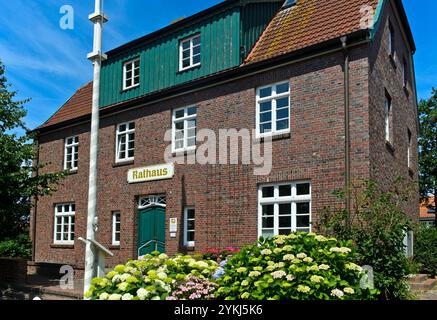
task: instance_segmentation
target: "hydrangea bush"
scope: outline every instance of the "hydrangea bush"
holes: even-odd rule
[[[158,252],[146,255],[139,260],[134,260],[130,261],[125,265],[118,265],[103,278],[96,278],[92,280],[92,284],[89,291],[87,292],[86,297],[94,300],[165,300],[176,290],[178,285],[182,282],[187,281],[193,276],[201,280],[210,280],[218,267],[216,261],[204,260],[197,260],[190,256],[178,255],[172,258]]]
[[[282,300],[287,299],[310,300],[348,300],[357,299],[364,300],[373,299],[379,294],[377,290],[360,288],[360,280],[365,275],[361,267],[353,263],[353,253],[349,242],[340,242],[334,238],[329,238],[311,233],[294,233],[287,236],[279,236],[267,239],[260,239],[259,243],[245,248],[227,261],[218,277],[217,282],[220,286],[216,293],[216,298],[230,300],[240,299],[257,300]]]
[[[186,280],[181,282],[167,299],[168,300],[210,300],[215,297],[214,293],[218,286],[217,284],[208,280],[199,278],[194,276],[189,276]]]

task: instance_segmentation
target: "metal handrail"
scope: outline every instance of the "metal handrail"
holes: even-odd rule
[[[165,247],[165,243],[161,241],[154,239],[151,240],[147,242],[143,245],[139,247],[138,252],[138,257],[140,256],[140,252],[143,248],[148,246],[149,244],[154,242],[155,244],[155,251],[159,250],[158,249],[158,244],[164,245]]]

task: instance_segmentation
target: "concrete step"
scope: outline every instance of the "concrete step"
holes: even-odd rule
[[[414,282],[410,283],[411,290],[416,291],[426,291],[431,290],[436,286],[437,280],[435,279],[428,279],[421,282]]]

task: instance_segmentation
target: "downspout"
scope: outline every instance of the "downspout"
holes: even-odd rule
[[[34,201],[34,206],[32,224],[32,261],[35,262],[35,258],[36,254],[35,255],[36,249],[36,226],[37,212],[38,196],[35,196]],[[36,145],[37,146],[36,161],[36,177],[40,176],[39,175],[39,157],[40,149],[39,138]]]
[[[348,219],[347,224],[350,224],[351,195],[350,184],[351,180],[350,165],[350,98],[349,67],[349,63],[350,59],[348,50],[347,45],[347,36],[345,36],[340,39],[341,40],[344,53],[344,120],[345,142],[345,154],[344,158],[345,166],[345,175],[346,209],[348,213],[347,218]]]

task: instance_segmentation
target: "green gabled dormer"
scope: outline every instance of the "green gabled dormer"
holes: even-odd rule
[[[238,67],[247,56],[265,28],[282,5],[285,0],[227,0],[213,7],[187,18],[178,21],[164,28],[108,52],[108,59],[103,62],[101,74],[101,106],[106,106],[132,99],[165,89],[228,69]]]

